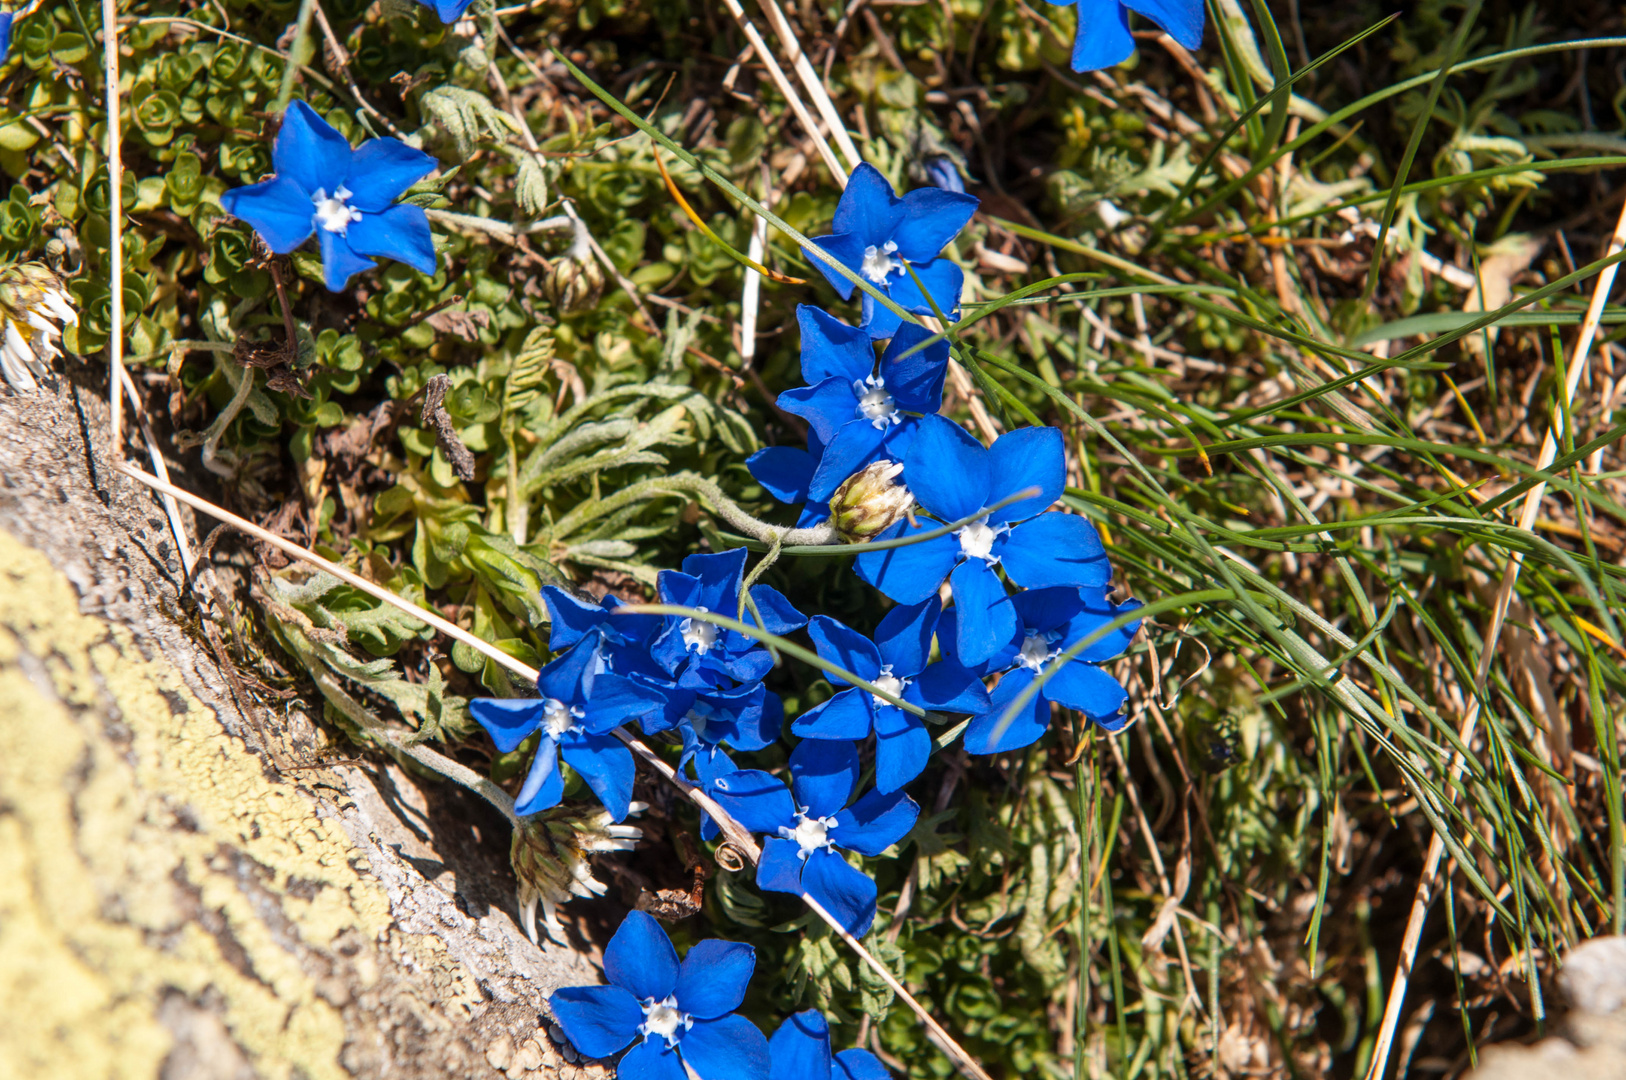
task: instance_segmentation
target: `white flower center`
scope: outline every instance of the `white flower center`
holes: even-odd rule
[[[1035,671],[1040,670],[1047,662],[1060,654],[1060,650],[1053,648],[1052,637],[1029,629],[1025,631],[1025,636],[1017,660],[1020,665]]]
[[[543,705],[544,715],[542,727],[547,737],[558,740],[565,734],[578,726],[577,721],[586,715],[580,707],[571,707],[554,698],[548,698]]]
[[[686,647],[693,649],[701,655],[705,654],[716,641],[719,629],[711,623],[686,617],[680,625],[680,632]],[[710,610],[703,607],[697,610],[706,611]]]
[[[959,529],[956,534],[959,540],[962,554],[969,558],[981,559],[991,565],[996,564],[999,560],[991,555],[992,546],[1000,531],[988,525],[985,518],[973,522]]]
[[[890,424],[900,423],[901,419],[893,397],[887,390],[883,378],[872,374],[862,381],[855,381],[854,390],[859,398],[857,411],[859,416],[870,421],[875,429],[884,429]]]
[[[348,206],[347,201],[353,194],[341,184],[335,190],[330,198],[324,189],[319,188],[312,196],[315,220],[322,229],[344,235],[350,223],[362,220],[362,213],[358,209]]]
[[[866,247],[861,264],[861,273],[876,285],[886,285],[890,273],[904,273],[904,262],[896,256],[897,244],[890,240],[878,247],[873,245]]]
[[[911,680],[902,679],[892,674],[891,665],[886,665],[878,676],[871,681],[878,688],[885,691],[895,697],[901,697]],[[872,699],[877,706],[896,706],[877,695],[872,694]]]
[[[651,998],[642,1003],[645,1019],[638,1029],[640,1034],[645,1037],[657,1035],[665,1039],[668,1046],[673,1046],[693,1024],[693,1018],[676,1007],[675,997],[669,996],[659,1003]]]
[[[821,818],[808,816],[798,811],[795,829],[785,826],[780,826],[778,832],[781,837],[795,841],[799,847],[799,858],[804,861],[815,851],[830,848],[832,844],[828,834],[836,825],[836,819],[832,817]]]

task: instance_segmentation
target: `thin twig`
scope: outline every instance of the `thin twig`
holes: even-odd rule
[[[109,236],[108,240],[110,321],[108,342],[109,367],[110,453],[116,466],[123,461],[123,369],[122,215],[121,105],[117,10],[116,0],[103,0],[102,7],[105,84],[104,101],[106,116],[106,153],[109,189]]]
[[[1437,887],[1445,843],[1437,831],[1431,836],[1424,871],[1416,890],[1367,1080],[1382,1080],[1393,1044],[1427,913]],[[1536,470],[1545,472],[1557,456],[1558,442],[1564,432],[1565,417],[1589,365],[1592,347],[1620,264],[1612,263],[1600,272],[1566,373],[1564,406],[1554,409],[1552,421],[1542,445]],[[1474,738],[1491,667],[1522,565],[1522,551],[1511,551],[1499,587],[1476,669],[1475,682],[1458,735],[1458,743],[1466,748]],[[1546,488],[1544,480],[1528,490],[1521,508],[1519,528],[1532,532]],[[1626,204],[1623,208],[1604,258],[1612,257],[1626,247]],[[1453,799],[1466,760],[1460,751],[1452,756],[1448,787]]]
[[[849,170],[858,167],[862,159],[822,81],[802,49],[793,28],[776,0],[758,0],[759,6],[766,15],[798,77],[825,122],[847,161]]]

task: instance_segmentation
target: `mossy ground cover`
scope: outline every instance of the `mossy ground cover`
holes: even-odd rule
[[[949,252],[968,278],[945,411],[984,439],[1028,422],[1059,426],[1069,446],[1066,506],[1100,527],[1126,595],[1165,605],[1116,667],[1137,722],[1111,739],[1064,711],[1030,751],[977,760],[949,747],[914,786],[921,822],[873,871],[883,913],[868,942],[996,1075],[1359,1076],[1368,1065],[1430,834],[1447,837],[1448,882],[1427,923],[1395,1059],[1414,1074],[1460,1075],[1475,1042],[1535,1030],[1550,1006],[1542,986],[1569,942],[1623,926],[1626,860],[1621,801],[1623,469],[1617,441],[1626,364],[1613,307],[1567,403],[1576,338],[1622,199],[1626,24],[1617,5],[1421,0],[1392,15],[1382,4],[1215,3],[1199,53],[1147,32],[1127,64],[1093,75],[1069,71],[1073,9],[1011,0],[790,5],[787,17],[861,154],[903,191],[952,170],[982,206]],[[744,468],[750,452],[806,437],[773,398],[798,382],[797,303],[855,318],[793,242],[702,176],[698,160],[806,236],[828,232],[841,188],[725,5],[657,0],[476,6],[459,28],[404,0],[120,5],[124,351],[139,394],[176,463],[214,499],[440,612],[533,666],[548,656],[542,584],[568,581],[637,601],[685,554],[736,543],[705,497],[708,483],[773,520],[791,521]],[[0,164],[14,184],[0,211],[4,254],[57,259],[82,313],[67,339],[89,380],[110,335],[108,162],[100,10],[86,0],[49,0],[19,23],[0,86]],[[242,548],[254,595],[229,636],[267,701],[319,692],[280,641],[346,646],[352,662],[334,668],[385,715],[513,790],[526,757],[495,754],[466,715],[467,699],[514,691],[503,670],[367,596]],[[433,278],[392,262],[330,293],[313,252],[271,258],[219,198],[270,173],[272,136],[292,94],[352,139],[398,135],[441,163],[408,197],[429,211],[439,262]],[[799,1007],[819,1006],[902,1075],[948,1073],[913,1018],[797,905],[723,871],[679,936],[747,939],[760,950],[750,1013],[768,1027]],[[803,607],[873,631],[886,605],[835,557],[784,557],[764,577]],[[643,778],[645,841],[632,865],[644,888],[684,886],[688,804]],[[785,663],[769,679],[791,717],[833,693],[813,670]],[[1477,680],[1500,580],[1521,560],[1504,633]],[[570,72],[567,61],[690,156],[661,147]],[[1518,529],[1520,499],[1534,477],[1548,484],[1532,530]],[[1478,732],[1459,780],[1456,732],[1478,698]],[[603,931],[624,903],[579,906],[582,932]],[[1539,444],[1558,418],[1558,464],[1538,473]],[[781,278],[756,281],[727,248],[750,253]],[[443,374],[444,415],[421,408]]]

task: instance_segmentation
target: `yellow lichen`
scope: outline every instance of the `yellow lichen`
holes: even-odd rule
[[[367,944],[358,956],[340,958],[361,987],[377,979],[379,942],[420,970],[431,968],[451,999],[479,999],[469,974],[432,939],[392,932],[388,899],[331,813],[324,819],[310,795],[272,777],[160,657],[148,660],[126,630],[80,614],[77,596],[43,556],[0,532],[0,1056],[9,1077],[60,1080],[154,1077],[173,1042],[156,1014],[166,993],[208,1002],[261,1077],[336,1080],[349,1076],[338,1060],[346,1038],[342,994],[319,982],[308,954],[326,952],[341,935]]]

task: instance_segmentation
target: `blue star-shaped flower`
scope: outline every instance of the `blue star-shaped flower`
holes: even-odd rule
[[[851,933],[861,937],[872,924],[876,910],[877,887],[871,878],[847,863],[836,851],[841,848],[874,858],[908,834],[919,814],[918,804],[900,792],[886,794],[872,790],[847,806],[860,775],[858,753],[851,743],[808,739],[790,754],[791,789],[767,772],[744,770],[711,776],[707,792],[745,828],[766,835],[756,881],[761,889],[812,896]]]
[[[477,699],[469,703],[472,716],[483,726],[501,752],[511,752],[533,733],[541,733],[528,774],[515,801],[517,815],[533,814],[557,805],[564,792],[558,761],[562,756],[583,778],[615,821],[623,820],[628,811],[635,769],[630,751],[609,732],[624,721],[661,710],[665,699],[656,691],[630,679],[599,668],[595,639],[585,638],[540,671],[538,679],[539,699]]]
[[[982,515],[952,534],[901,547],[861,553],[856,560],[858,575],[900,603],[915,604],[936,593],[946,576],[950,579],[957,609],[957,652],[961,662],[976,666],[991,657],[1016,631],[1016,617],[995,567],[1002,566],[1013,583],[1031,588],[1059,585],[1106,585],[1112,573],[1096,528],[1083,517],[1058,512],[1040,513],[1060,496],[1065,484],[1064,448],[1060,430],[1048,427],[1019,429],[1002,435],[987,449],[952,422],[933,414],[922,419],[904,471],[905,481],[921,507],[948,523]],[[881,540],[918,535],[931,527],[899,522],[876,537]],[[1028,487],[1037,487],[1039,494],[991,512],[987,508]]]
[[[326,285],[331,291],[343,291],[352,276],[375,266],[372,257],[397,259],[427,275],[436,273],[436,258],[427,218],[421,207],[393,202],[410,186],[437,167],[435,159],[393,138],[375,138],[353,151],[346,139],[303,101],[294,101],[286,111],[272,151],[275,175],[269,180],[227,192],[220,197],[224,210],[249,223],[275,253],[290,254],[315,232],[319,239]]]
[[[1128,623],[1090,645],[1051,676],[1002,731],[1000,722],[1006,710],[1061,653],[1116,618],[1140,607],[1132,600],[1115,606],[1102,588],[1055,588],[1030,589],[1011,598],[1019,629],[989,660],[974,669],[981,675],[1005,672],[991,695],[987,710],[971,720],[965,733],[964,748],[972,754],[996,754],[1023,748],[1038,740],[1048,728],[1051,702],[1079,711],[1111,734],[1124,729],[1130,718],[1121,712],[1127,696],[1123,687],[1098,665],[1122,655],[1139,631],[1140,621]],[[949,628],[954,612],[944,612],[940,626],[946,640],[953,636]]]
[[[802,371],[808,385],[781,393],[777,400],[782,409],[805,417],[824,449],[808,485],[807,500],[825,504],[844,480],[865,466],[881,459],[904,462],[917,425],[917,415],[938,412],[949,355],[947,339],[905,355],[933,335],[914,323],[899,327],[876,368],[875,354],[867,334],[805,304],[797,310],[802,329]]]
[[[953,658],[927,665],[942,605],[935,595],[921,604],[894,607],[882,620],[872,642],[830,616],[814,616],[808,629],[819,655],[919,708],[972,714],[986,709],[988,698],[978,677]],[[828,740],[863,740],[873,731],[876,736],[876,789],[884,794],[896,791],[921,773],[929,757],[933,741],[918,717],[860,688],[851,687],[801,715],[792,724],[792,732],[805,738]],[[847,686],[846,681],[830,674],[831,683]]]
[[[615,1070],[619,1080],[685,1080],[691,1073],[709,1080],[771,1080],[768,1042],[754,1024],[734,1012],[742,1002],[755,963],[753,947],[710,938],[691,947],[681,963],[667,934],[647,913],[630,912],[604,951],[604,971],[610,985],[560,988],[550,996],[548,1004],[565,1035],[579,1052],[594,1058],[607,1058],[631,1044]]]
[[[890,1080],[891,1074],[874,1055],[863,1049],[851,1049],[832,1055],[829,1025],[823,1014],[816,1010],[805,1010],[787,1019],[768,1040],[772,1062],[771,1080]]]
[[[418,0],[422,5],[434,11],[443,24],[450,26],[462,18],[467,9],[471,6],[472,0]]]
[[[936,258],[942,249],[968,223],[979,202],[975,197],[934,187],[913,190],[900,199],[882,173],[863,162],[853,172],[837,206],[832,235],[814,238],[814,242],[905,310],[930,315],[933,308],[904,265],[910,263],[937,307],[951,318],[956,317],[964,274],[951,260]],[[874,340],[892,337],[900,325],[901,318],[865,293],[862,300],[862,326]],[[844,300],[850,300],[856,287],[852,281],[815,258],[814,262]]]
[[[694,618],[669,616],[651,648],[653,658],[680,687],[701,690],[758,682],[772,666],[771,654],[746,635]],[[739,548],[712,555],[692,555],[685,558],[682,572],[662,571],[656,581],[661,602],[739,619],[746,549]],[[751,589],[751,598],[769,633],[784,635],[806,624],[806,619],[776,589],[760,584]]]
[[[1201,46],[1204,23],[1204,6],[1202,0],[1049,0],[1060,5],[1075,4],[1077,9],[1077,30],[1071,61],[1072,70],[1083,72],[1115,66],[1128,58],[1136,47],[1128,25],[1128,12],[1133,11],[1147,18],[1161,28],[1188,50],[1194,50]]]

